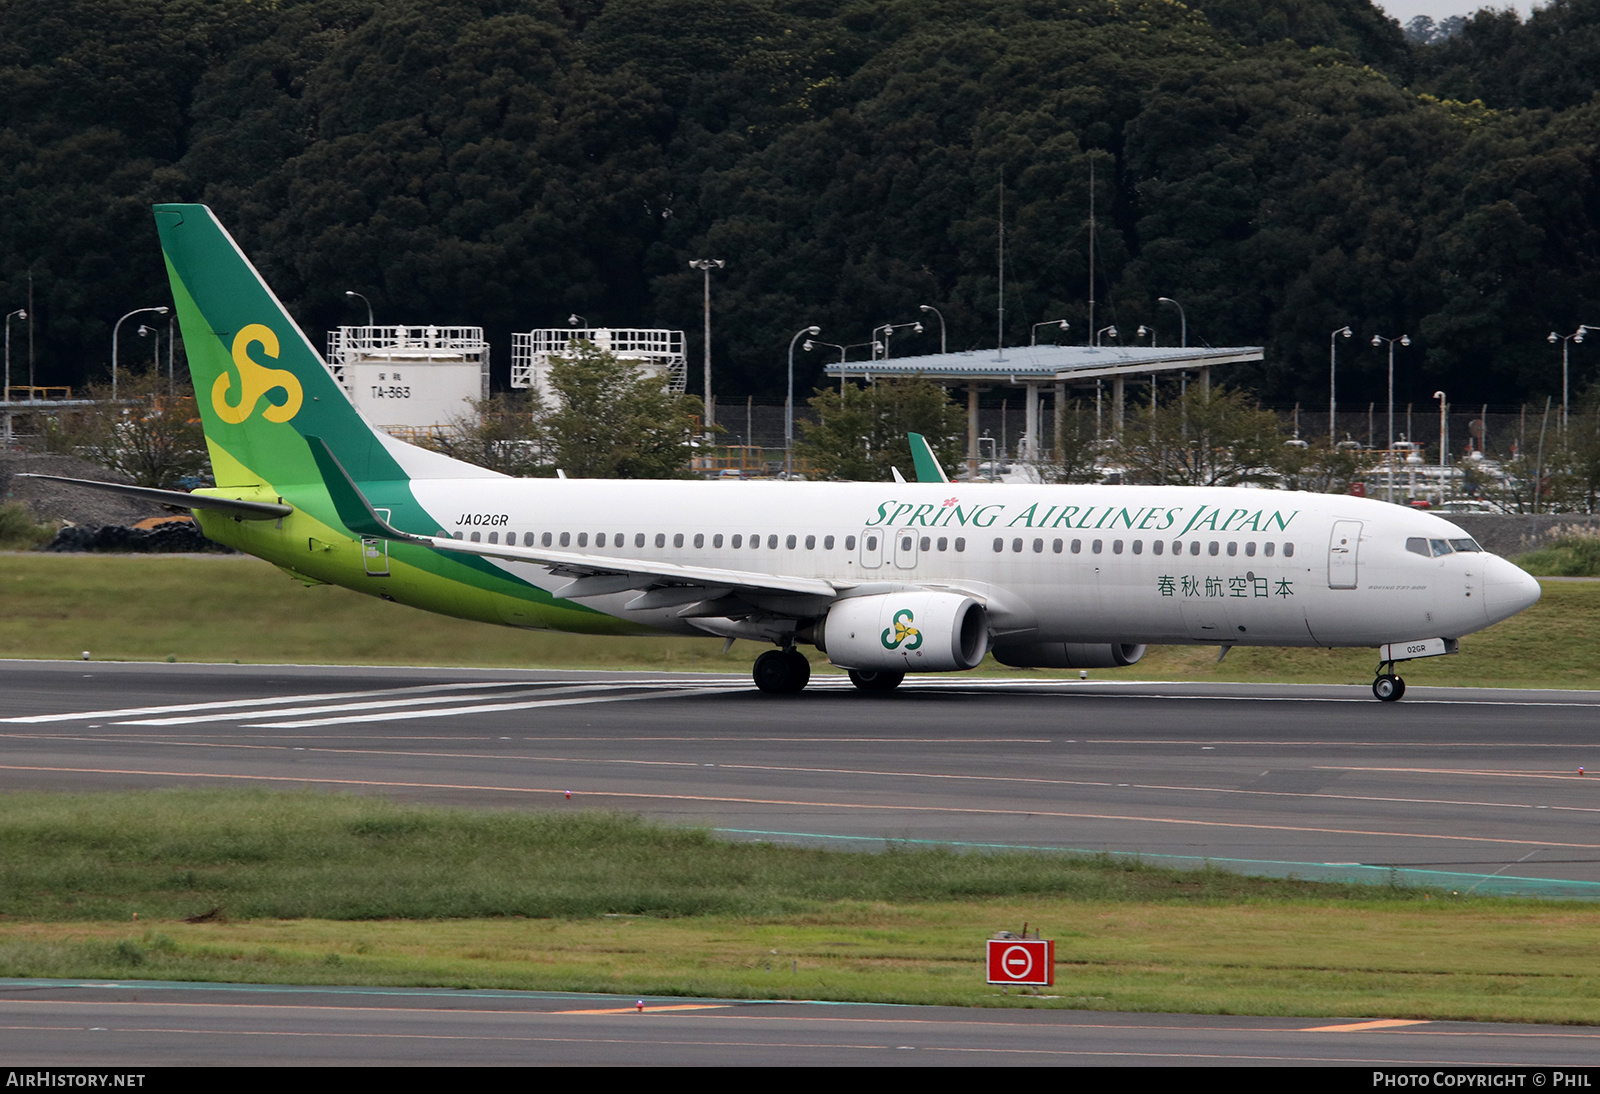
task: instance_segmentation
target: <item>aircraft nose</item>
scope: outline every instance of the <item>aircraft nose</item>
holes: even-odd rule
[[[1501,621],[1529,608],[1540,599],[1542,589],[1536,579],[1505,559],[1492,555],[1487,557],[1485,571],[1485,609],[1490,623]]]

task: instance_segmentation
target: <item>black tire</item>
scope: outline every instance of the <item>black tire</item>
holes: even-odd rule
[[[810,677],[810,666],[808,660],[795,649],[783,650],[769,650],[758,657],[753,666],[752,677],[758,689],[769,694],[795,694],[805,687]]]
[[[1396,676],[1386,674],[1377,677],[1372,686],[1373,693],[1377,699],[1383,702],[1391,702],[1398,701],[1404,693],[1404,683]]]
[[[905,676],[905,672],[889,671],[849,670],[849,677],[853,685],[859,690],[871,692],[884,692],[893,690],[901,684]]]

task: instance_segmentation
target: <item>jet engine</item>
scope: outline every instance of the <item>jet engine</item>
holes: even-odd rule
[[[1104,644],[1088,644],[1045,642],[997,646],[993,651],[996,660],[1005,665],[1020,668],[1109,668],[1130,666],[1138,662],[1146,652],[1146,645],[1126,643]]]
[[[814,628],[814,641],[835,665],[849,669],[898,672],[934,672],[972,669],[981,662],[988,648],[987,612],[982,604],[967,596],[954,593],[922,591],[873,595],[839,600]]]

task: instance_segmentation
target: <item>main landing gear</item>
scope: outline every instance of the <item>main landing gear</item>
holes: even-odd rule
[[[849,677],[853,685],[859,690],[870,692],[884,692],[891,691],[900,685],[906,673],[900,671],[893,671],[849,670]]]
[[[1378,700],[1385,702],[1396,702],[1405,694],[1405,681],[1394,673],[1395,661],[1379,662],[1378,674],[1372,685],[1373,693]],[[1384,672],[1386,665],[1388,670]]]
[[[781,650],[770,650],[760,655],[754,663],[752,673],[755,684],[761,691],[773,694],[791,694],[800,692],[809,681],[811,673],[809,660],[796,649],[792,647]]]

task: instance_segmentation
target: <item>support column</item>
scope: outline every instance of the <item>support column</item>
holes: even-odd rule
[[[1204,366],[1199,370],[1203,399],[1208,402],[1210,393],[1210,366]]]
[[[968,384],[968,474],[970,479],[976,480],[978,468],[979,404],[980,387],[976,383]]]
[[[1057,382],[1054,386],[1053,407],[1054,429],[1053,441],[1056,461],[1060,462],[1064,457],[1063,436],[1065,425],[1066,384]]]
[[[1033,382],[1027,382],[1025,390],[1025,430],[1027,438],[1026,450],[1022,455],[1025,460],[1033,463],[1039,459],[1041,448],[1039,441],[1040,420],[1039,393],[1039,385]]]
[[[1125,377],[1119,374],[1113,377],[1113,433],[1120,436],[1125,420]]]

